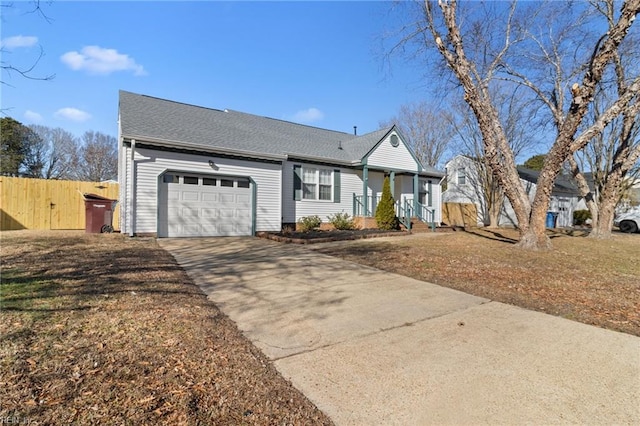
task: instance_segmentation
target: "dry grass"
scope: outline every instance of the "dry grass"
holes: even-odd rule
[[[309,424],[331,424],[330,420],[278,374],[270,363],[205,296],[177,265],[174,259],[149,239],[132,239],[119,235],[87,235],[76,232],[33,232],[15,231],[2,233],[2,251],[0,375],[0,418],[37,424]]]
[[[585,323],[640,336],[640,235],[616,234],[612,240],[591,240],[579,232],[572,235],[558,233],[552,234],[554,250],[549,252],[524,251],[513,246],[517,234],[512,230],[491,231],[479,229],[448,234],[429,234],[420,236],[328,244],[315,248],[319,251],[366,265],[412,277],[494,300],[556,315]]]

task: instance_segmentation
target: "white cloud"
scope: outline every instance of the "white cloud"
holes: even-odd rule
[[[27,36],[19,35],[5,38],[1,40],[0,45],[3,49],[12,49],[24,47],[31,47],[37,44],[38,38],[34,36]]]
[[[55,112],[54,117],[61,119],[65,119],[78,122],[83,122],[88,120],[92,117],[90,114],[84,111],[75,108],[67,107],[66,108],[62,108]]]
[[[32,123],[38,123],[42,121],[42,117],[39,113],[29,110],[27,110],[24,114],[25,119],[28,121]]]
[[[308,123],[320,121],[324,118],[324,113],[316,108],[312,107],[305,110],[301,110],[295,113],[293,117],[293,121],[304,123]]]
[[[72,69],[77,71],[84,70],[94,74],[102,74],[107,75],[113,72],[122,71],[131,71],[137,76],[148,75],[142,65],[137,64],[134,59],[125,54],[119,53],[117,50],[104,48],[97,46],[84,46],[80,52],[74,51],[67,52],[61,56],[61,61]]]

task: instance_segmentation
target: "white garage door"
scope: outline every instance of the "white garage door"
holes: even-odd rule
[[[245,178],[220,176],[204,176],[176,173],[167,173],[162,177],[159,204],[159,222],[158,237],[225,236],[245,236],[252,235],[252,193],[249,179]]]

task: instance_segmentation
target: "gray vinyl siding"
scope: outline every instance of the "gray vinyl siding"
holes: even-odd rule
[[[337,213],[347,213],[352,216],[353,206],[353,194],[362,194],[362,178],[361,171],[337,167],[315,165],[310,163],[306,163],[285,161],[282,168],[282,187],[283,223],[293,223],[306,216],[316,215],[320,217],[323,222],[328,222],[327,216]],[[313,200],[294,200],[294,196],[293,179],[294,173],[293,169],[294,165],[300,165],[304,168],[305,166],[317,168],[324,168],[334,170],[340,170],[340,202]]]
[[[400,170],[417,170],[418,166],[414,158],[401,139],[398,147],[393,147],[390,142],[391,134],[385,138],[367,158],[367,165],[372,166]]]
[[[281,169],[280,164],[263,163],[181,153],[174,153],[144,149],[136,149],[136,179],[137,177],[135,216],[135,233],[153,233],[157,232],[159,176],[167,170],[180,171],[187,173],[212,174],[249,177],[255,181],[257,188],[256,231],[279,231],[281,227],[280,183]],[[215,164],[218,170],[213,170],[209,163],[211,159]]]

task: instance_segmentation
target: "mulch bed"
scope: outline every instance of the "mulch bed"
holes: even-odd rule
[[[0,423],[39,424],[107,424],[298,425],[331,425],[331,421],[276,371],[273,365],[201,291],[171,257],[151,239],[131,238],[117,234],[86,235],[78,232],[35,232],[13,231],[2,233],[2,274],[0,308]]]
[[[256,235],[259,237],[285,243],[304,244],[322,243],[326,242],[350,240],[392,236],[402,236],[410,234],[405,231],[385,231],[377,229],[359,229],[357,230],[317,230],[305,232],[284,232],[277,233],[261,232]]]

